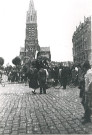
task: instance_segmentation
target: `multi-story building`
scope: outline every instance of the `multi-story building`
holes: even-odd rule
[[[92,36],[91,38],[92,30],[92,26],[91,17],[87,17],[86,19],[84,16],[84,21],[85,22],[81,23],[80,24],[77,28],[76,26],[76,31],[74,33],[72,38],[73,46],[73,59],[74,63],[82,63],[86,60],[89,60],[90,64],[92,64]]]

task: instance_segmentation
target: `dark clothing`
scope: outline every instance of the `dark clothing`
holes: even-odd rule
[[[79,82],[80,95],[80,98],[82,98],[82,102],[84,102],[84,100],[85,94],[84,96],[85,92],[85,80],[84,75],[85,77],[85,72],[81,71]]]
[[[86,74],[82,73],[82,75],[79,86],[80,90],[80,98],[82,98],[82,101],[81,102],[85,110],[85,80],[84,75]]]
[[[80,91],[80,98],[81,98],[85,97],[84,92],[85,94],[85,80],[81,80],[79,85]]]
[[[84,116],[84,117],[86,121],[90,121],[91,113],[91,108],[89,106],[89,101],[88,96],[86,100],[86,96],[88,94],[85,93],[84,108],[85,111]],[[91,99],[92,99],[92,98],[91,97]]]
[[[86,121],[86,122],[90,122],[91,120],[90,116],[91,118],[91,111],[89,107],[85,109],[84,117]]]
[[[84,123],[92,121],[91,120],[90,118],[91,114],[91,110],[88,104],[89,102],[88,103],[89,98],[87,97],[87,93],[85,91],[85,77],[84,77],[86,73],[87,72],[82,72],[80,81],[79,85],[80,91],[80,97],[82,98],[82,102],[81,102],[84,108],[84,112],[85,110],[84,115]]]
[[[59,76],[59,71],[58,67],[55,67],[54,70],[54,77],[55,85],[57,85]]]
[[[38,73],[38,79],[40,87],[40,94],[42,94],[42,90],[45,95],[46,93],[46,71],[42,68],[41,68]]]
[[[28,75],[29,83],[29,87],[35,89],[39,88],[38,87],[38,80],[37,82],[38,76],[38,72],[36,68],[32,68],[32,70],[31,68]]]
[[[72,82],[76,87],[78,80],[78,74],[76,70],[74,69],[73,68],[71,72],[72,76]]]
[[[61,81],[64,89],[66,89],[67,81],[67,71],[66,67],[62,69],[61,76]]]
[[[85,111],[84,116],[86,121],[90,121],[91,120],[92,106],[92,81],[90,84],[87,92],[85,92],[85,98],[84,107]]]

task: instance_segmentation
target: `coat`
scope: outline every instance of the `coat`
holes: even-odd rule
[[[39,84],[46,83],[46,71],[42,68],[41,68],[38,73],[38,78]]]
[[[38,84],[38,72],[36,68],[32,68],[32,70],[31,68],[28,75],[29,83],[29,87],[35,89],[39,87]]]

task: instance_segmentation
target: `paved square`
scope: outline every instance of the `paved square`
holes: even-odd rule
[[[92,123],[89,123],[85,125],[82,125],[82,121],[81,117],[83,116],[84,111],[82,106],[80,102],[79,94],[79,90],[76,88],[71,88],[67,87],[67,89],[65,90],[61,89],[63,88],[57,89],[53,88],[47,89],[47,94],[39,94],[39,89],[36,90],[36,94],[34,96],[32,93],[32,89],[27,86],[23,84],[8,84],[4,87],[0,86],[0,135],[3,134],[10,134],[14,135],[21,134],[83,134],[92,133]]]

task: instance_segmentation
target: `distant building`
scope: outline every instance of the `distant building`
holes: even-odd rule
[[[85,22],[81,23],[80,24],[77,28],[76,26],[76,31],[74,33],[72,38],[73,46],[73,59],[74,63],[82,63],[86,60],[89,60],[90,64],[92,64],[92,24],[91,17],[90,17],[85,18],[84,16],[84,21]]]
[[[43,55],[47,57],[51,60],[50,48],[48,47],[41,47],[41,49],[38,43],[38,38],[37,23],[37,14],[35,9],[34,6],[33,0],[30,0],[29,9],[27,12],[26,23],[26,36],[25,41],[25,45],[24,49],[23,46],[20,50],[20,57],[22,61],[22,63],[26,63],[30,58],[32,60],[37,58],[37,53],[42,56],[43,56]]]
[[[26,32],[25,47],[25,60],[29,59],[33,59],[31,60],[35,59],[35,54],[38,49],[39,51],[40,46],[39,48],[38,42],[38,38],[37,25],[37,14],[35,9],[34,6],[33,0],[31,0],[29,6],[29,10],[27,11],[26,26]]]
[[[38,44],[38,39],[37,24],[37,14],[35,9],[34,6],[33,0],[30,0],[29,9],[27,12],[26,23],[26,34],[25,45],[24,49],[23,46],[20,50],[20,56],[23,61],[23,63],[26,63],[30,58],[31,60],[35,59],[35,55],[37,50],[38,52],[40,48]]]
[[[40,51],[38,52],[37,57],[41,57],[39,56],[44,57],[45,57],[49,59],[50,61],[51,59],[50,47],[40,47]]]

